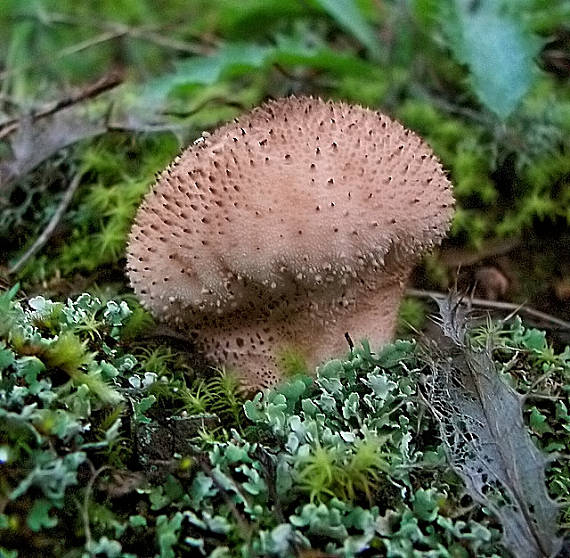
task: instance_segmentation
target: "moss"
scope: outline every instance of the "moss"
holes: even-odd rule
[[[123,297],[124,300],[128,301],[129,306],[132,310],[132,313],[125,325],[123,329],[123,340],[127,341],[131,341],[138,337],[142,336],[146,332],[155,325],[152,315],[142,307],[140,303],[135,299],[134,295],[128,296],[129,295]]]
[[[417,332],[421,330],[425,323],[428,309],[425,303],[419,299],[411,297],[405,297],[402,301],[399,309],[397,331],[399,335],[401,335],[412,332]]]
[[[34,281],[49,278],[58,273],[68,276],[78,272],[92,272],[102,267],[116,264],[123,257],[127,236],[140,201],[149,188],[155,173],[165,167],[177,152],[178,144],[174,136],[166,134],[149,138],[129,139],[123,136],[103,138],[86,147],[79,158],[84,177],[76,200],[62,223],[63,227],[71,227],[71,231],[64,240],[56,238],[40,256],[30,260],[20,274],[23,279]]]
[[[570,197],[568,183],[570,172],[570,159],[563,130],[570,120],[567,102],[550,79],[539,81],[532,94],[525,101],[520,117],[512,125],[494,130],[492,136],[482,123],[473,123],[444,113],[427,101],[408,100],[398,109],[398,115],[406,125],[420,133],[432,147],[450,173],[458,205],[450,235],[461,243],[478,248],[486,238],[516,234],[533,228],[535,222],[563,219],[570,223]]]
[[[287,347],[280,352],[278,356],[278,364],[279,368],[282,372],[284,377],[291,377],[297,375],[308,374],[308,368],[306,358],[302,352],[292,347]]]
[[[368,75],[364,76],[348,75],[340,79],[335,92],[335,97],[341,99],[361,104],[368,107],[373,107],[381,105],[383,100],[390,89],[393,85],[385,72],[379,72],[375,75]]]
[[[491,205],[495,203],[499,195],[495,186],[489,175],[490,171],[489,164],[489,154],[483,152],[474,145],[465,145],[460,148],[454,159],[452,167],[454,190],[455,195],[460,199],[466,201],[474,201],[480,206]]]

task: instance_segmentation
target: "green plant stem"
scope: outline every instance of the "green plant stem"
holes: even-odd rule
[[[100,474],[106,470],[112,467],[105,465],[94,471],[93,474],[89,480],[86,489],[84,497],[83,504],[80,509],[81,509],[82,518],[84,523],[86,546],[88,549],[92,541],[90,526],[89,513],[88,509],[89,501],[95,481],[96,481]]]

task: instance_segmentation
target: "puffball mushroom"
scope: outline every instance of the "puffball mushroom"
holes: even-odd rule
[[[128,273],[133,288],[145,306],[159,318],[187,331],[209,359],[237,370],[246,388],[257,389],[274,385],[281,378],[279,359],[290,349],[301,353],[311,368],[328,357],[347,352],[346,332],[356,341],[367,337],[374,347],[392,339],[398,309],[407,278],[423,252],[441,241],[450,226],[454,202],[449,182],[438,160],[423,140],[397,122],[380,113],[357,106],[306,97],[291,97],[269,102],[194,142],[162,173],[138,211],[128,244]]]

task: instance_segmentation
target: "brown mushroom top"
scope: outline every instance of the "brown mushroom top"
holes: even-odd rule
[[[362,270],[382,270],[385,256],[390,252],[396,264],[409,267],[417,253],[441,241],[449,226],[454,206],[450,183],[430,148],[419,137],[385,115],[357,106],[311,98],[289,98],[271,101],[202,138],[180,155],[162,174],[140,208],[130,237],[128,252],[129,277],[136,292],[156,315],[171,321],[199,326],[229,315],[260,312],[274,301],[287,299],[289,308],[296,308],[295,297],[306,299],[308,292],[321,292],[333,284],[342,285],[357,280]]]

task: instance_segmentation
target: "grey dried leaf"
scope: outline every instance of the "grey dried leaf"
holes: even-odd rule
[[[104,120],[100,117],[96,119],[88,116],[83,108],[73,106],[60,111],[41,123],[34,123],[30,117],[23,119],[17,132],[10,137],[10,146],[12,153],[12,157],[0,162],[0,194],[7,198],[14,182],[31,171],[44,161],[62,149],[87,138],[103,133],[107,129]]]
[[[439,303],[441,329],[443,334],[437,350],[427,349],[426,354],[431,373],[427,381],[428,391],[426,398],[431,411],[437,420],[450,464],[465,484],[468,494],[477,502],[492,512],[502,525],[504,546],[518,558],[550,557],[557,555],[562,546],[562,539],[557,536],[559,507],[548,495],[545,482],[545,470],[548,460],[533,443],[523,421],[521,396],[503,381],[496,371],[490,346],[483,349],[472,347],[467,337],[468,327],[467,311],[454,295]]]

